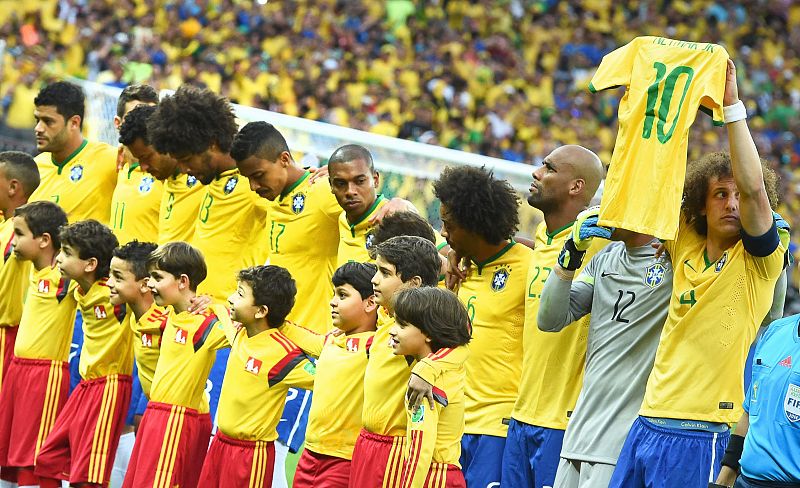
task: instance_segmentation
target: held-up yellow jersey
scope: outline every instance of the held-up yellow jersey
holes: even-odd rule
[[[281,416],[289,387],[311,389],[314,383],[314,366],[300,348],[277,329],[269,329],[249,338],[245,329],[241,327],[227,338],[232,344],[219,399],[218,416],[218,426],[223,433],[233,438],[250,441],[274,441],[278,436],[276,428]]]
[[[184,174],[180,174],[171,177],[164,181],[158,217],[158,244],[161,245],[167,242],[180,241],[192,243],[195,232],[198,213],[205,194],[203,186],[195,177]]]
[[[205,193],[197,216],[195,234],[192,242],[203,254],[209,271],[207,278],[198,286],[198,294],[210,294],[215,301],[225,303],[228,297],[236,288],[236,275],[239,270],[265,262],[267,256],[265,248],[267,209],[266,201],[250,190],[248,179],[240,174],[237,168],[222,173],[211,183],[205,187]]]
[[[10,219],[0,222],[0,263],[0,327],[14,327],[19,325],[23,308],[23,299],[32,267],[30,262],[18,259],[14,252],[13,240],[14,236],[13,227],[13,219]]]
[[[379,194],[371,207],[355,222],[351,224],[347,219],[346,214],[343,210],[339,217],[338,223],[339,229],[339,238],[337,264],[337,268],[348,262],[371,262],[373,261],[369,254],[369,250],[372,246],[372,231],[373,225],[369,222],[378,210],[388,203],[388,200]]]
[[[75,295],[77,283],[62,276],[57,266],[53,266],[33,271],[30,275],[27,295],[14,348],[14,355],[25,359],[46,359],[68,362],[77,306]]]
[[[525,319],[523,335],[523,351],[522,372],[518,396],[511,415],[514,419],[532,425],[565,431],[569,415],[574,408],[582,385],[590,316],[586,316],[557,333],[545,332],[538,329],[537,318],[541,296],[545,281],[556,265],[558,256],[572,229],[572,223],[548,233],[543,221],[536,230],[535,245],[528,270],[525,294]],[[595,239],[584,256],[583,265],[587,264],[594,254],[604,247],[607,241]]]
[[[53,161],[52,153],[44,152],[35,157],[40,175],[40,184],[30,197],[29,201],[51,201],[57,203],[66,213],[70,223],[88,219],[95,219],[105,224],[109,223],[112,196],[117,180],[116,164],[117,158],[117,149],[104,143],[84,140],[83,144],[63,162]]]
[[[145,396],[149,399],[153,378],[160,354],[161,339],[169,314],[168,310],[153,304],[138,321],[133,314],[129,314],[129,323],[133,333],[133,350],[137,366],[138,376]]]
[[[297,284],[297,301],[287,320],[312,328],[319,333],[327,332],[332,326],[328,304],[333,292],[331,280],[336,262],[339,239],[338,219],[342,210],[331,191],[328,179],[322,178],[311,185],[308,180],[311,173],[307,173],[270,204],[268,233],[270,245],[270,264],[287,268]]]
[[[706,238],[696,233],[692,225],[682,224],[676,241],[667,243],[674,270],[673,292],[667,317],[656,353],[655,362],[648,380],[640,414],[646,416],[730,423],[737,422],[742,413],[744,390],[742,374],[749,348],[764,317],[771,306],[775,284],[782,270],[788,243],[788,234],[780,231],[781,243],[770,256],[756,257],[748,253],[740,241],[724,252],[717,261],[709,263],[705,252]]]
[[[145,242],[155,242],[158,236],[159,210],[162,194],[163,184],[148,173],[141,170],[138,163],[126,164],[119,173],[111,202],[111,213],[110,226],[117,237],[121,246],[135,239]]]
[[[75,295],[83,317],[83,325],[84,341],[79,364],[81,379],[90,380],[114,374],[132,375],[133,365],[133,334],[128,324],[130,309],[125,304],[115,305],[110,304],[110,290],[106,283],[108,279],[104,278],[95,282],[85,294],[80,288],[76,289]]]
[[[216,356],[216,351],[230,346],[227,336],[233,327],[228,310],[223,306],[214,304],[203,314],[193,315],[187,312],[176,313],[171,309],[162,335],[160,355],[152,383],[150,400],[197,410],[201,413],[208,413],[208,401],[204,396],[205,385]]]
[[[715,125],[723,125],[722,107],[726,76],[728,54],[720,45],[688,42],[648,36],[639,37],[604,57],[589,86],[590,91],[626,86],[626,92],[619,106],[619,129],[601,203],[599,224],[623,228],[665,239],[674,239],[679,224],[679,212],[686,167],[688,133],[699,108],[712,113]],[[647,199],[637,198],[643,184],[651,190]]]
[[[432,409],[426,400],[413,411],[406,404],[407,422],[407,445],[402,480],[402,487],[423,488],[427,478],[436,479],[437,473],[443,481],[448,465],[460,466],[461,440],[464,432],[465,404],[465,367],[463,362],[443,366],[433,385],[434,406]],[[448,354],[451,349],[444,349],[428,355]]]
[[[361,418],[364,396],[364,376],[375,332],[371,331],[348,335],[335,336],[331,334],[322,335],[288,322],[283,328],[283,332],[307,353],[318,357],[316,378],[314,382],[314,397],[309,414],[306,432],[306,449],[316,453],[346,459],[352,459],[352,453],[362,425]]]
[[[499,253],[482,263],[473,263],[459,289],[458,296],[466,306],[472,325],[471,353],[466,365],[465,433],[482,434],[505,437],[509,418],[517,396],[522,364],[523,349],[522,338],[525,310],[525,286],[532,250],[511,240]]]

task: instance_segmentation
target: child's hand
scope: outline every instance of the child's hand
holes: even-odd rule
[[[208,295],[198,295],[190,300],[190,305],[188,311],[190,314],[197,315],[205,313],[213,302],[212,298]]]
[[[412,373],[408,383],[408,389],[406,393],[406,397],[408,401],[409,408],[413,410],[419,406],[426,397],[431,408],[434,408],[434,399],[432,391],[432,385],[427,382],[420,377],[413,373]]]

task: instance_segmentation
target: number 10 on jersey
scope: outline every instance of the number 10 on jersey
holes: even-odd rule
[[[656,71],[655,81],[647,89],[647,102],[642,133],[642,139],[650,139],[654,123],[656,118],[659,120],[656,125],[658,141],[662,144],[667,143],[673,136],[684,101],[694,76],[694,70],[687,66],[677,66],[667,74],[667,66],[660,62],[655,62],[653,67]],[[665,129],[676,86],[682,76],[686,76],[682,93],[671,125],[667,131]]]

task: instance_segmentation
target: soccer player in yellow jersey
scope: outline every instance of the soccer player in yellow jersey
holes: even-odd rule
[[[232,349],[227,365],[218,410],[218,430],[208,451],[200,477],[200,486],[226,488],[271,488],[275,459],[274,442],[278,435],[276,428],[280,419],[289,385],[307,389],[313,386],[315,368],[303,351],[283,334],[279,329],[295,302],[296,286],[288,271],[278,266],[266,265],[246,269],[239,272],[237,290],[229,299],[233,319],[240,322],[241,326],[227,333]]]
[[[389,333],[394,321],[392,314],[393,296],[400,287],[437,286],[440,267],[439,256],[432,242],[416,236],[398,236],[390,239],[376,246],[376,265],[378,270],[372,278],[375,300],[383,309],[374,338],[364,377],[364,403],[362,413],[362,428],[353,451],[349,486],[353,488],[398,487],[402,477],[403,455],[406,443],[406,419],[404,400],[408,381],[412,371],[411,363],[402,357],[395,356],[388,347]],[[428,367],[423,371],[413,370],[424,380],[432,384],[436,369]]]
[[[305,449],[298,463],[293,482],[294,488],[315,487],[348,487],[353,449],[361,427],[361,412],[363,408],[364,375],[376,328],[377,312],[371,280],[376,271],[375,265],[368,263],[347,262],[336,270],[332,279],[335,289],[330,304],[334,326],[345,333],[320,335],[288,322],[283,328],[284,333],[308,353],[319,358],[314,386],[314,398],[309,415]]]
[[[39,479],[33,473],[36,458],[59,413],[66,402],[69,389],[69,374],[68,359],[77,304],[74,296],[75,282],[62,276],[54,261],[60,249],[59,231],[67,222],[67,217],[63,210],[52,202],[33,202],[17,208],[12,221],[14,235],[12,245],[15,259],[31,262],[33,270],[24,276],[28,285],[27,295],[23,308],[11,362],[6,373],[6,381],[0,393],[0,475],[3,481],[15,482],[22,486],[39,485]]]
[[[502,461],[502,484],[509,486],[553,486],[569,414],[576,404],[582,383],[588,327],[588,317],[557,334],[540,331],[536,322],[542,289],[555,261],[562,249],[577,216],[590,202],[603,177],[604,171],[599,158],[592,151],[580,146],[568,145],[557,148],[545,157],[541,166],[534,171],[528,204],[540,210],[544,216],[535,233],[535,245],[527,272],[524,300],[524,325],[522,333],[523,358],[518,393],[511,415]],[[598,239],[587,252],[583,262],[587,262],[604,243]]]
[[[200,286],[199,293],[211,295],[217,301],[223,302],[236,288],[236,271],[265,262],[268,256],[267,203],[250,191],[251,182],[236,168],[236,163],[229,153],[237,127],[231,104],[226,99],[211,92],[184,85],[177,90],[174,95],[165,97],[159,104],[157,109],[147,120],[147,135],[155,150],[175,158],[181,171],[195,178],[206,186],[196,219],[195,233],[192,242],[202,253],[209,267],[214,270]]]
[[[467,488],[459,461],[464,424],[465,397],[464,390],[466,373],[463,360],[442,369],[433,385],[434,404],[407,405],[407,448],[401,486],[405,488]],[[417,360],[449,355],[456,348],[465,348],[471,337],[470,319],[465,308],[456,295],[446,289],[430,287],[405,289],[399,292],[395,299],[395,323],[390,332],[393,351],[396,355],[410,356]]]
[[[196,486],[210,437],[211,423],[208,413],[208,400],[203,396],[206,382],[218,349],[229,347],[227,336],[233,326],[227,309],[220,305],[212,305],[204,314],[192,315],[189,310],[199,284],[206,278],[207,270],[202,254],[195,248],[184,242],[172,242],[159,247],[152,253],[148,262],[149,277],[148,282],[156,304],[162,307],[171,307],[161,340],[161,351],[150,390],[150,400],[139,428],[123,487],[149,487]]]
[[[771,207],[777,203],[777,177],[760,159],[747,125],[744,104],[739,100],[735,66],[729,60],[723,101],[730,153],[712,153],[688,165],[681,213],[683,218],[676,240],[666,244],[674,267],[673,294],[640,412],[625,441],[610,486],[615,487],[644,487],[701,486],[714,481],[719,473],[721,460],[730,436],[729,425],[740,418],[744,398],[743,371],[749,347],[762,320],[771,306],[776,282],[782,271],[788,244],[788,233],[777,228]]]
[[[513,241],[512,237],[518,225],[518,199],[514,190],[507,182],[496,178],[484,168],[464,167],[447,167],[434,183],[434,193],[441,202],[442,235],[457,254],[470,260],[471,264],[458,291],[459,297],[467,307],[473,328],[470,358],[466,362],[467,377],[465,389],[465,434],[462,441],[461,463],[467,482],[472,486],[484,486],[500,482],[503,449],[507,430],[506,424],[516,399],[522,364],[522,333],[526,276],[532,252],[530,248]]]
[[[141,241],[155,241],[158,235],[159,209],[162,197],[163,183],[143,169],[140,162],[133,157],[124,145],[119,147],[123,154],[124,165],[119,171],[116,186],[112,197],[110,225],[121,245],[135,239]],[[121,93],[117,103],[117,112],[114,118],[114,125],[118,132],[126,115],[139,105],[154,105],[158,103],[158,94],[155,89],[147,85],[128,85]]]
[[[0,152],[0,214],[7,216],[6,220],[0,222],[0,292],[0,392],[2,388],[3,378],[13,356],[14,344],[22,312],[24,291],[28,285],[27,279],[31,270],[30,262],[18,259],[14,251],[14,231],[13,218],[15,209],[26,203],[30,195],[39,184],[38,169],[34,160],[26,153],[15,151]]]
[[[180,173],[177,161],[169,155],[158,153],[150,143],[147,131],[147,120],[156,110],[156,106],[137,106],[127,114],[120,128],[120,143],[124,145],[139,163],[142,170],[150,174],[164,184],[158,214],[158,224],[157,243],[162,244],[175,241],[193,242],[197,218],[204,195],[203,187],[194,176]]]
[[[84,113],[85,97],[80,87],[69,82],[59,81],[50,84],[43,88],[36,97],[34,114],[37,121],[35,129],[37,149],[41,152],[35,159],[39,168],[41,183],[31,196],[30,201],[46,200],[55,202],[65,210],[71,223],[89,218],[108,224],[110,215],[111,199],[117,180],[116,162],[117,152],[115,148],[107,144],[85,140],[81,132]]]

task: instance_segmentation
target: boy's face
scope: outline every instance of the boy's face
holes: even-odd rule
[[[117,305],[125,303],[135,303],[145,294],[150,292],[146,284],[147,278],[137,280],[128,262],[113,256],[110,265],[110,272],[107,284],[110,289],[110,300],[112,304]]]
[[[390,336],[389,346],[393,349],[394,354],[397,355],[420,357],[427,355],[431,350],[429,337],[414,325],[399,321],[395,321],[389,332]]]
[[[12,245],[14,249],[13,251],[17,258],[23,260],[33,260],[44,246],[42,240],[42,236],[34,237],[24,218],[16,215],[13,219],[14,233]]]
[[[332,321],[334,326],[345,332],[348,332],[361,325],[374,309],[374,304],[370,303],[369,297],[366,299],[362,299],[361,295],[354,287],[347,283],[336,287],[334,294],[330,302]]]
[[[266,318],[266,307],[257,305],[256,306],[252,287],[248,282],[238,281],[236,291],[227,298],[230,306],[232,320],[240,322],[244,324],[251,324],[257,319]]]
[[[89,271],[88,268],[90,264],[89,260],[80,259],[78,249],[63,243],[60,252],[56,258],[56,262],[62,275],[72,279],[80,279]]]
[[[169,272],[154,268],[149,271],[149,277],[147,280],[147,285],[153,296],[155,303],[160,306],[172,305],[178,303],[182,297],[181,292],[181,284],[179,279]]]
[[[387,309],[391,309],[391,300],[395,292],[403,285],[403,281],[397,273],[395,265],[391,264],[385,260],[381,255],[377,255],[375,263],[378,269],[371,281],[372,282],[375,295],[375,302]]]

